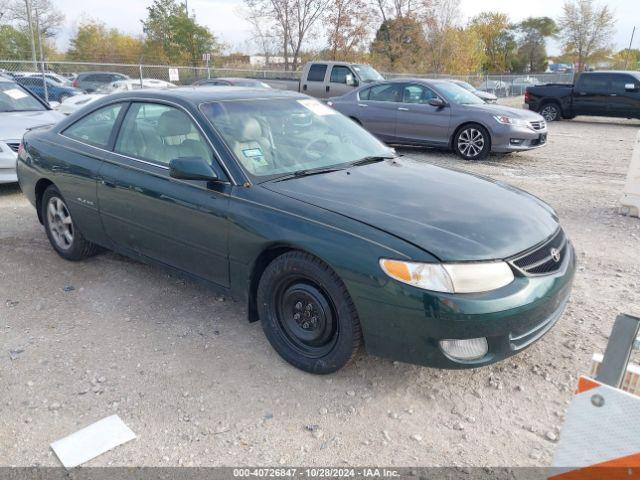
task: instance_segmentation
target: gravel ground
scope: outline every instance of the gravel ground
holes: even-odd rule
[[[34,210],[16,187],[0,185],[0,385],[3,422],[0,426],[0,465],[59,465],[48,444],[114,412],[137,433],[138,438],[87,463],[94,466],[243,465],[409,465],[511,466],[548,465],[579,373],[588,372],[592,353],[603,350],[616,313],[638,313],[640,219],[619,216],[616,210],[639,122],[597,119],[580,119],[551,124],[549,146],[529,153],[491,157],[487,162],[467,163],[448,153],[422,149],[399,151],[416,159],[487,175],[533,192],[555,207],[579,254],[579,268],[569,309],[551,332],[524,353],[493,366],[471,371],[441,371],[393,362],[361,354],[354,364],[330,377],[311,376],[289,366],[270,348],[258,324],[246,323],[244,306],[218,297],[203,287],[108,252],[81,263],[65,262],[51,250]]]

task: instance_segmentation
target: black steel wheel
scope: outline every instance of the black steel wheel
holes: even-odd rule
[[[287,361],[298,368],[312,373],[325,374],[337,371],[352,359],[361,343],[361,330],[355,308],[342,281],[326,264],[311,255],[301,252],[289,252],[275,259],[265,270],[258,285],[257,302],[260,318],[266,336],[276,351]]]

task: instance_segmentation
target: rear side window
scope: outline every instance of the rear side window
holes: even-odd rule
[[[366,98],[370,101],[379,101],[396,102],[400,101],[400,86],[396,84],[382,84],[370,88],[368,98]]]
[[[593,93],[605,93],[608,89],[609,79],[609,75],[601,74],[583,74],[579,80],[579,88],[583,91]]]
[[[326,74],[327,66],[326,64],[315,64],[310,67],[307,79],[309,81],[319,82],[323,82]]]
[[[343,66],[334,66],[331,71],[330,82],[333,83],[337,83],[346,84],[346,79],[348,75],[352,74],[351,70],[347,67]]]
[[[93,112],[79,120],[62,132],[63,135],[87,144],[102,148],[108,148],[113,129],[123,105],[124,104],[116,104],[104,107]]]
[[[184,157],[197,157],[207,161],[210,165],[214,165],[213,155],[205,140],[191,119],[183,111],[166,105],[146,103],[134,103],[128,111],[121,128],[115,147],[116,152],[135,158],[151,161],[166,165],[173,159]]]

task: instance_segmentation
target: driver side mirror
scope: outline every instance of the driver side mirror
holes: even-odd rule
[[[173,178],[187,180],[195,180],[214,181],[219,178],[209,164],[202,157],[180,157],[170,161],[169,166],[169,175]]]
[[[358,86],[358,82],[356,78],[351,74],[347,74],[346,77],[346,84],[347,86],[351,86],[353,87]]]
[[[639,90],[639,87],[633,83],[629,83],[625,84],[625,91],[630,92],[635,92]]]
[[[440,108],[442,108],[446,106],[447,105],[445,101],[443,99],[436,97],[437,98],[433,98],[429,99],[428,104],[435,107]]]

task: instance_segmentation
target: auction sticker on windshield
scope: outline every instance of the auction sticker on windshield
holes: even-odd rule
[[[28,97],[28,94],[18,89],[9,89],[4,91],[5,94],[12,98],[16,100],[23,98]]]
[[[310,99],[302,99],[297,102],[317,115],[321,116],[337,114],[337,112],[331,108],[318,101]]]

